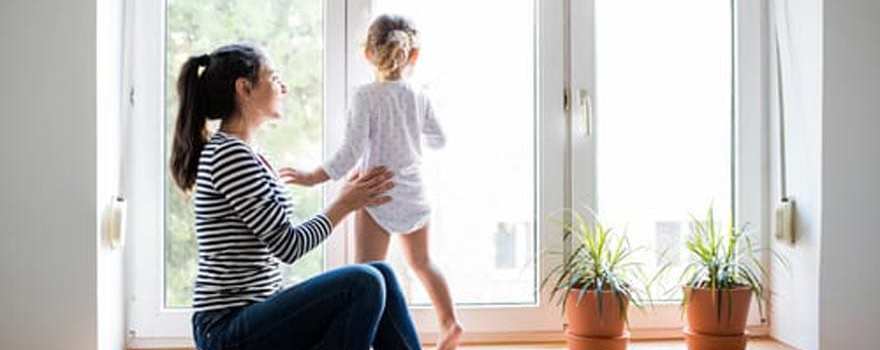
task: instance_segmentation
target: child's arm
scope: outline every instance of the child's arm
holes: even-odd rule
[[[310,187],[324,182],[330,179],[329,178],[328,174],[320,167],[310,172],[301,171],[290,167],[286,167],[279,170],[280,177],[288,184],[302,185],[303,186]]]
[[[426,96],[425,101],[425,117],[422,131],[425,136],[425,141],[429,148],[436,149],[443,148],[446,142],[446,137],[436,117],[431,101]]]
[[[358,90],[353,98],[348,113],[348,117],[343,145],[324,165],[309,172],[287,167],[280,169],[279,174],[285,183],[310,187],[332,179],[336,180],[345,175],[355,164],[362,154],[368,142],[369,128],[369,116],[367,102],[363,93]]]
[[[352,97],[351,106],[348,112],[348,117],[343,144],[316,172],[322,172],[328,179],[338,180],[351,170],[364,152],[369,142],[370,122],[370,117],[369,98],[364,91],[356,91]]]

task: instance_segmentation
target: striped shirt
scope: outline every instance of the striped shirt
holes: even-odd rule
[[[284,188],[266,162],[243,141],[218,130],[209,140],[200,155],[194,194],[195,228],[199,252],[198,271],[194,288],[193,308],[198,312],[246,305],[263,301],[281,289],[282,279],[278,262],[292,263],[322,242],[332,232],[331,221],[321,213],[299,225],[291,224],[291,208]]]

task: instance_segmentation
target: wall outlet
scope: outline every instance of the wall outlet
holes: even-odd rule
[[[794,219],[794,202],[787,198],[783,198],[776,206],[774,215],[775,223],[774,235],[776,239],[791,244],[795,244]]]

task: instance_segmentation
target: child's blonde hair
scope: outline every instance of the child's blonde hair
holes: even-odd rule
[[[401,16],[384,14],[376,18],[369,27],[366,44],[366,48],[372,55],[372,61],[383,79],[392,80],[400,79],[403,71],[409,63],[413,52],[418,49],[418,32],[411,21]]]

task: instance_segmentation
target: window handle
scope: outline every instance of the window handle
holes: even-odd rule
[[[588,89],[578,89],[579,96],[579,100],[580,106],[583,112],[583,125],[586,136],[592,136],[592,127],[593,109],[591,96]]]

